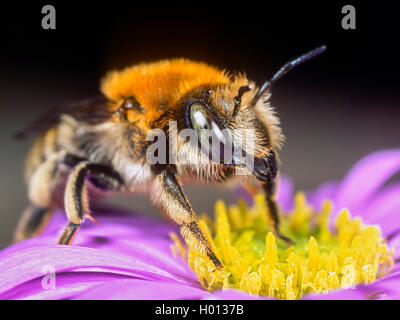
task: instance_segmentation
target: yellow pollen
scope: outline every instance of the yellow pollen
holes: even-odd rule
[[[333,203],[325,200],[318,213],[308,204],[304,194],[299,192],[295,197],[294,209],[288,214],[282,215],[281,232],[293,240],[295,244],[289,247],[272,233],[268,219],[268,209],[262,193],[254,196],[254,206],[250,209],[243,200],[239,200],[237,205],[227,207],[223,201],[217,201],[215,208],[215,222],[204,214],[199,220],[199,226],[208,238],[215,253],[223,264],[223,268],[217,270],[204,251],[201,251],[195,243],[183,244],[177,235],[171,234],[173,252],[175,256],[177,252],[186,260],[191,268],[197,275],[202,286],[207,290],[212,291],[222,289],[239,289],[253,294],[291,300],[301,298],[304,294],[321,293],[340,288],[350,288],[361,283],[370,283],[387,274],[393,266],[393,250],[389,250],[378,226],[365,225],[360,218],[352,218],[347,210],[342,210],[336,218],[333,229],[328,226]]]

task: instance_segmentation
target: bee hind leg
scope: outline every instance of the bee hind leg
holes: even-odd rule
[[[53,212],[53,208],[44,208],[40,207],[30,204],[25,210],[22,217],[19,222],[17,228],[15,232],[13,241],[16,242],[24,240],[39,235],[47,224],[51,217]]]
[[[196,221],[194,212],[176,177],[175,171],[171,168],[167,168],[159,174],[155,180],[152,192],[152,200],[165,211],[170,218],[181,226],[181,232],[186,242],[194,243],[200,251],[204,251],[217,269],[222,268],[222,264],[213,251],[209,242],[199,227]]]
[[[58,244],[68,245],[72,243],[73,238],[79,229],[81,224],[87,217],[91,218],[90,215],[86,182],[87,178],[91,181],[94,186],[105,191],[115,191],[123,189],[123,181],[119,174],[112,169],[111,167],[99,164],[91,163],[87,161],[82,161],[72,171],[67,181],[64,197],[64,204],[69,223],[58,240]]]
[[[19,222],[15,233],[14,234],[14,241],[20,241],[40,234],[49,220],[53,211],[52,204],[52,196],[54,187],[57,183],[58,177],[58,165],[64,158],[67,152],[61,151],[50,155],[43,163],[38,166],[29,180],[28,191],[28,196],[31,204],[28,206]]]

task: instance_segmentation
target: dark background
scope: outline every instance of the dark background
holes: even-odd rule
[[[50,108],[72,100],[82,99],[97,95],[99,80],[108,70],[142,62],[174,57],[185,57],[206,62],[229,70],[246,71],[247,75],[260,83],[271,77],[278,68],[290,59],[323,44],[328,46],[327,52],[293,71],[274,86],[272,102],[278,111],[287,140],[281,155],[283,172],[292,178],[297,189],[313,189],[324,181],[341,179],[347,171],[358,159],[375,150],[398,147],[400,134],[399,50],[397,46],[399,35],[399,21],[397,8],[387,2],[368,3],[332,1],[328,3],[265,1],[171,3],[148,1],[149,5],[114,1],[110,2],[36,1],[32,3],[1,4],[0,35],[1,158],[0,169],[0,247],[8,243],[17,220],[27,203],[26,193],[23,180],[23,163],[32,139],[21,142],[13,141],[12,134]],[[220,196],[232,202],[232,192],[201,187],[189,187],[189,197],[197,211],[212,211],[214,201]],[[146,198],[136,197],[119,197],[114,203],[137,210],[155,212]],[[50,3],[56,7],[56,30],[42,30],[41,25],[41,7]],[[347,4],[355,5],[357,30],[343,30],[341,26],[341,8]]]

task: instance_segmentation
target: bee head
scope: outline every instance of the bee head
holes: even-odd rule
[[[225,168],[234,168],[237,174],[246,175],[250,174],[260,180],[265,181],[271,177],[275,177],[277,164],[275,153],[280,149],[283,139],[279,125],[279,121],[268,101],[270,94],[266,91],[259,96],[260,88],[255,83],[247,79],[245,75],[236,75],[230,83],[210,88],[202,87],[186,99],[184,110],[185,128],[193,130],[197,138],[197,145],[192,145],[196,150],[191,149],[191,156],[188,151],[184,157],[190,157],[192,162],[199,161],[199,153],[212,162],[214,167]]]
[[[186,106],[186,115],[188,127],[192,127],[198,136],[202,151],[215,163],[233,167],[243,174],[249,173],[261,181],[267,181],[276,177],[277,169],[277,160],[276,153],[280,148],[284,139],[280,127],[280,122],[269,102],[271,88],[274,83],[297,65],[325,51],[326,47],[321,46],[288,62],[274,74],[270,80],[265,82],[262,86],[258,87],[244,75],[240,74],[232,77],[230,82],[202,92],[201,98],[192,100]]]

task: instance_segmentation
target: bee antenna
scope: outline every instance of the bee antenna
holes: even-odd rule
[[[232,116],[235,117],[237,115],[241,105],[241,102],[243,94],[251,90],[252,89],[251,86],[247,85],[239,88],[237,96],[234,97],[234,108]]]
[[[275,82],[286,74],[298,65],[322,53],[326,50],[327,46],[323,45],[300,56],[288,62],[279,69],[270,80],[265,82],[260,89],[256,96],[256,100],[258,100],[266,91],[270,90],[270,89]]]

